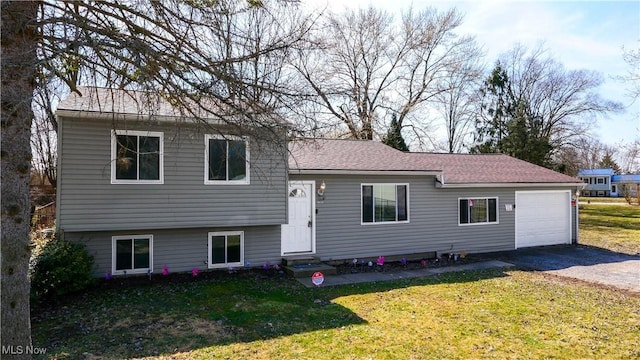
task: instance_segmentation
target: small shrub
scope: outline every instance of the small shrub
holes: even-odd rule
[[[84,245],[61,240],[57,235],[53,239],[36,245],[31,260],[31,290],[33,298],[42,300],[55,298],[59,296],[79,291],[91,286],[95,280],[92,274],[93,258],[87,251]]]

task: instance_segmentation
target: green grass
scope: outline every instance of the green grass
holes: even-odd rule
[[[620,205],[605,205],[581,203],[579,211],[580,223],[579,242],[582,244],[604,248],[614,251],[632,254],[640,253],[640,207],[636,206]]]
[[[588,202],[595,203],[611,203],[616,204],[627,205],[627,201],[622,197],[580,197],[579,200],[580,204],[587,204]]]
[[[61,304],[34,311],[32,326],[34,346],[45,346],[49,357],[62,359],[87,357],[122,358],[138,357],[192,359],[294,359],[395,358],[399,359],[444,358],[451,359],[484,358],[636,358],[640,356],[637,341],[640,336],[640,296],[567,281],[540,273],[496,270],[452,273],[421,279],[325,288],[306,288],[289,278],[244,273],[217,280],[112,289],[97,289]]]

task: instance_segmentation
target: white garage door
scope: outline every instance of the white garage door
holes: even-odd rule
[[[515,209],[516,215],[516,248],[562,244],[569,244],[571,240],[571,196],[570,191],[521,191],[516,193],[516,205]]]

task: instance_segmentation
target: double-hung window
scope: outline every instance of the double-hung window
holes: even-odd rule
[[[227,136],[205,135],[205,184],[249,184],[249,149],[247,139],[235,136]]]
[[[112,272],[114,275],[123,274],[131,274],[153,272],[153,235],[131,235],[129,236],[116,236],[112,237]]]
[[[408,201],[408,184],[361,184],[362,206],[362,224],[375,223],[402,222],[408,222],[409,218]]]
[[[459,225],[466,225],[477,224],[498,223],[498,198],[465,198],[463,199],[459,199]]]
[[[244,232],[240,231],[236,231],[232,232],[212,232],[208,233],[208,268],[216,268],[238,266],[243,266],[244,262]]]
[[[112,131],[111,158],[111,183],[116,184],[120,183],[125,184],[163,184],[163,132],[157,132],[114,130]]]

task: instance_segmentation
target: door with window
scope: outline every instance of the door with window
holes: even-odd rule
[[[314,201],[314,190],[315,182],[311,181],[290,181],[288,189],[288,223],[283,225],[281,231],[281,249],[282,255],[307,254],[315,253],[315,224]]]

